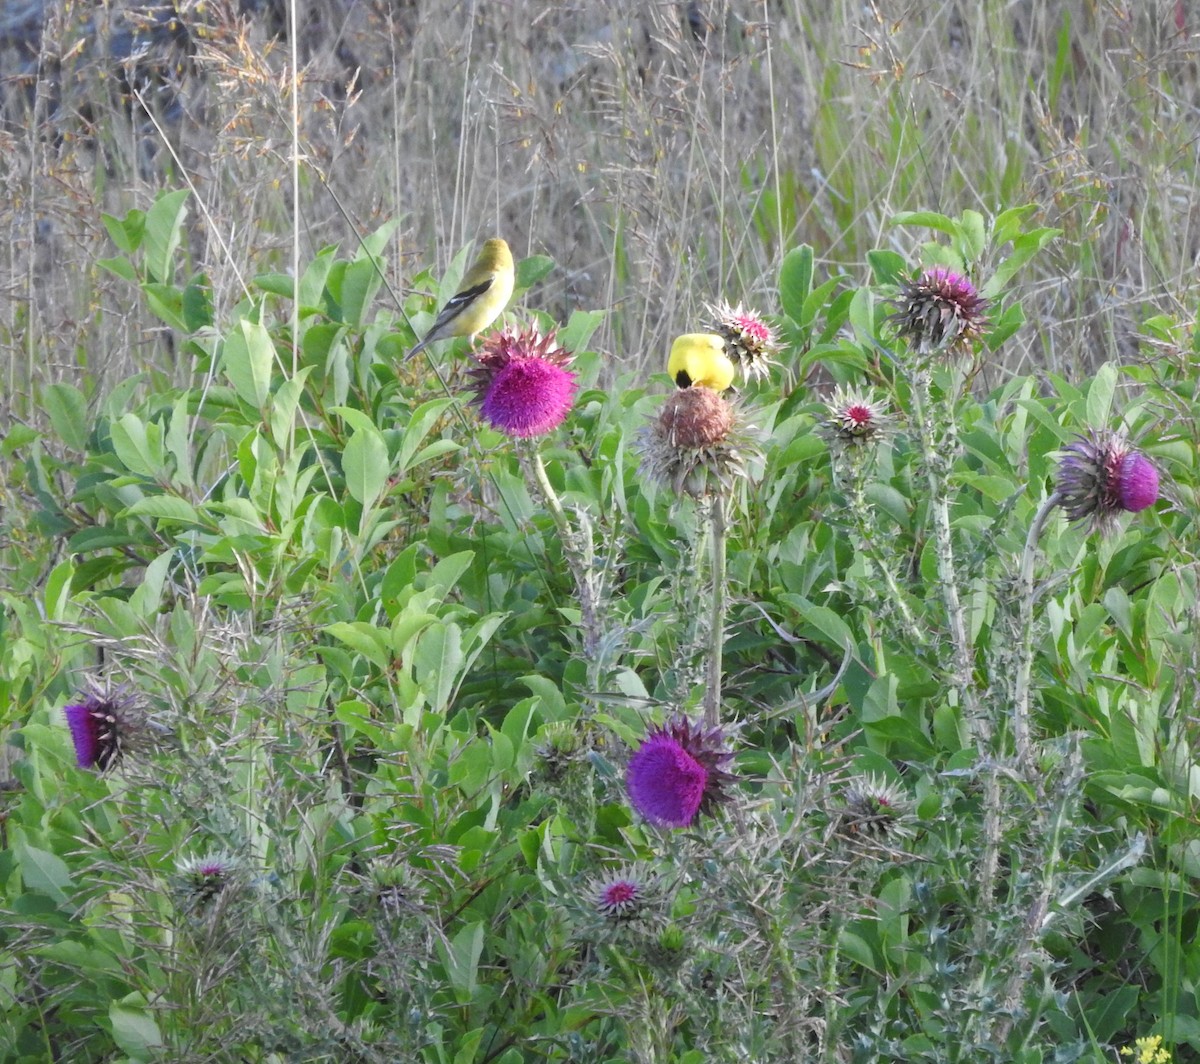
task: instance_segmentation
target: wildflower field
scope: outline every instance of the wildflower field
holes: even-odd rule
[[[492,3],[413,0],[279,2],[20,0],[0,9],[0,350],[0,1061],[34,1062],[421,1062],[425,1064],[821,1062],[1183,1063],[1200,1060],[1200,616],[1197,496],[1200,15],[1185,3],[883,2]],[[478,336],[437,339],[411,359],[487,239],[504,238],[516,259],[513,300]]]

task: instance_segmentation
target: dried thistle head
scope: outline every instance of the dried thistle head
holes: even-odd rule
[[[636,446],[640,453],[639,473],[644,477],[682,494],[700,498],[719,490],[729,490],[736,478],[749,476],[748,462],[759,455],[758,449],[737,408],[716,391],[706,387],[689,387],[680,389],[669,395],[652,422],[639,433]]]

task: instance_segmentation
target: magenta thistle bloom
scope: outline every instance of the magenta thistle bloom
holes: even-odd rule
[[[1153,463],[1139,451],[1131,447],[1123,435],[1104,428],[1081,435],[1062,449],[1055,489],[1068,518],[1073,521],[1090,520],[1095,530],[1104,531],[1120,512],[1140,512],[1153,504],[1159,496],[1159,475]]]
[[[724,735],[720,728],[706,729],[679,716],[665,726],[652,729],[629,763],[626,775],[626,786],[632,805],[646,820],[659,826],[684,827],[691,825],[701,813],[713,814],[716,806],[729,800],[728,785],[739,778],[721,767],[733,757],[732,751],[723,749]]]
[[[522,438],[543,435],[558,427],[565,419],[574,401],[577,385],[576,374],[565,367],[573,355],[554,345],[554,332],[542,336],[535,327],[518,330],[510,327],[489,336],[477,358],[478,364],[471,372],[475,404],[484,420],[506,435]]]
[[[123,751],[123,744],[129,737],[129,722],[123,707],[116,698],[90,695],[81,703],[65,706],[64,712],[71,734],[79,767],[104,771],[117,762]]]
[[[711,319],[706,327],[725,341],[726,352],[731,361],[740,368],[745,379],[766,376],[774,354],[778,346],[773,330],[756,312],[745,310],[740,302],[735,308],[723,301],[715,305],[706,306]]]
[[[898,335],[906,341],[913,350],[921,352],[943,349],[950,351],[964,350],[980,338],[987,323],[985,315],[987,302],[977,291],[969,279],[943,266],[936,266],[924,271],[918,279],[903,286],[895,302],[898,309],[892,317]]]

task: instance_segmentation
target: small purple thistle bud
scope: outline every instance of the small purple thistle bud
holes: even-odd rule
[[[724,770],[722,766],[734,757],[732,751],[724,749],[725,736],[721,728],[706,729],[679,716],[665,726],[652,729],[629,763],[626,776],[627,791],[634,808],[649,822],[662,827],[688,827],[701,813],[713,814],[716,806],[729,800],[728,785],[740,778]]]

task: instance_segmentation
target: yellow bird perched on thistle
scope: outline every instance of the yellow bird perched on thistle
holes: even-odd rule
[[[514,262],[506,240],[495,238],[486,241],[476,260],[464,275],[458,291],[446,304],[423,339],[409,353],[405,359],[410,359],[436,339],[467,336],[473,342],[475,336],[494,322],[505,308],[513,292],[515,280]]]
[[[735,366],[726,352],[726,345],[723,337],[709,333],[689,333],[677,337],[672,345],[668,363],[668,374],[680,388],[701,386],[720,393],[730,387],[735,375]]]

